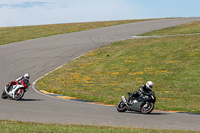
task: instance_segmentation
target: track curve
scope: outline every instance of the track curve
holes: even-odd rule
[[[3,90],[5,84],[10,80],[14,80],[28,71],[31,75],[31,82],[32,82],[58,67],[83,54],[112,42],[130,38],[137,35],[147,32],[164,28],[178,25],[195,21],[200,21],[200,18],[179,18],[175,19],[169,19],[145,21],[102,28],[53,36],[19,42],[0,46],[0,86]],[[101,125],[134,127],[157,128],[193,130],[200,130],[200,114],[175,113],[171,113],[155,111],[149,115],[144,115],[132,112],[122,113],[118,113],[114,107],[95,105],[84,102],[73,101],[71,100],[57,99],[41,95],[30,88],[21,101],[6,100],[0,99],[0,103],[1,107],[0,112],[0,119],[4,119],[26,121],[50,123],[80,124]]]

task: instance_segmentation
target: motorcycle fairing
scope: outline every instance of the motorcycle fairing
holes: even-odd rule
[[[135,102],[130,106],[130,110],[136,111],[140,111],[141,107],[141,106],[144,102],[144,100],[143,96],[140,96],[136,98],[131,102]]]

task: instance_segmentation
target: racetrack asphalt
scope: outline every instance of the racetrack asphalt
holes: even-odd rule
[[[155,20],[132,23],[113,26],[77,32],[29,40],[0,46],[0,87],[3,92],[3,90],[8,81],[14,80],[27,72],[31,74],[31,83],[49,72],[66,63],[90,51],[115,41],[129,39],[137,35],[155,30],[187,23],[195,21],[200,21],[200,18],[178,18],[176,19],[169,19]],[[51,123],[76,124],[101,125],[133,127],[156,128],[174,129],[193,130],[200,130],[200,114],[177,113],[173,113],[158,111],[153,111],[151,114],[145,115],[134,112],[129,112],[121,113],[117,112],[115,107],[91,104],[87,102],[83,102],[64,99],[54,98],[39,94],[30,87],[30,89],[25,94],[22,100],[18,101],[0,99],[0,119],[16,120],[25,121]]]

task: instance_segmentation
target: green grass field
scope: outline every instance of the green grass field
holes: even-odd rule
[[[115,42],[99,49],[91,52],[67,64],[61,68],[39,80],[35,86],[40,90],[46,90],[46,91],[94,101],[113,104],[117,104],[120,100],[121,95],[126,95],[126,92],[132,92],[138,90],[141,85],[146,83],[149,79],[155,83],[154,90],[158,99],[156,105],[156,109],[167,110],[174,110],[187,112],[200,113],[200,95],[199,88],[200,82],[199,78],[200,66],[200,51],[200,40],[199,35],[193,35],[191,36],[168,37],[160,38],[137,39]],[[174,28],[175,29],[181,29],[186,27],[190,29],[191,24],[185,25]],[[192,23],[192,27],[200,28],[199,23]],[[193,26],[194,24],[198,26]]]
[[[55,124],[45,124],[41,123],[25,122],[15,121],[1,120],[0,118],[0,132],[3,133],[46,133],[70,133],[68,132],[77,133],[196,133],[199,131],[192,131],[176,130],[158,129],[151,129],[133,128],[117,127],[103,126],[99,126],[91,125],[93,126],[87,125],[73,125]]]
[[[149,33],[142,34],[141,36],[149,36],[164,35],[170,35],[185,34],[189,34],[200,33],[200,21],[195,21],[197,22],[189,23],[173,27],[167,28],[161,30],[157,30]]]

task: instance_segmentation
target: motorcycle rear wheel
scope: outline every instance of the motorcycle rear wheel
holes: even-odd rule
[[[148,114],[152,112],[154,108],[154,103],[152,102],[149,102],[142,104],[141,109],[141,113],[146,114]],[[146,105],[147,104],[149,105]]]
[[[19,89],[15,92],[14,96],[15,94],[14,98],[15,97],[14,99],[16,100],[20,100],[23,96],[25,92],[25,90],[23,89]]]
[[[122,102],[124,101],[120,101],[117,106],[117,111],[119,112],[123,112],[127,111],[126,105]]]
[[[5,91],[6,90],[4,90],[1,96],[2,99],[7,99],[7,95]]]

